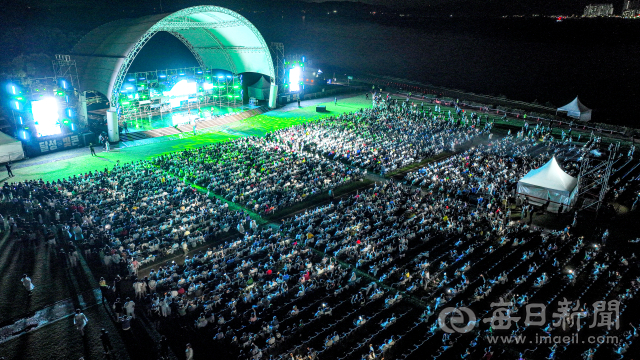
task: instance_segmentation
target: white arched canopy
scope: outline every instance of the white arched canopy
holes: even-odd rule
[[[112,106],[116,105],[121,87],[129,67],[140,50],[156,32],[165,31],[174,35],[188,47],[203,69],[222,69],[237,74],[245,72],[254,72],[269,76],[272,80],[275,76],[274,68],[269,49],[260,33],[247,19],[235,12],[225,8],[213,6],[196,6],[170,14],[153,15],[135,19],[124,19],[105,24],[93,30],[81,39],[72,51],[72,57],[76,60],[81,90],[96,90],[107,96]]]

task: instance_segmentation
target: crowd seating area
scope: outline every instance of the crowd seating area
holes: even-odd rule
[[[541,230],[522,221],[531,209],[514,194],[517,180],[555,155],[571,173],[576,171],[578,158],[598,144],[593,140],[581,147],[570,142],[538,142],[539,133],[523,130],[514,135],[493,138],[490,123],[482,124],[478,116],[409,106],[377,97],[376,107],[273,132],[262,138],[250,137],[164,155],[153,160],[121,165],[53,182],[30,181],[2,186],[2,212],[16,238],[35,243],[41,241],[73,263],[80,253],[95,260],[96,270],[116,278],[113,293],[102,289],[111,302],[129,295],[134,299],[119,319],[127,324],[139,317],[170,338],[173,352],[180,353],[188,342],[197,354],[218,354],[219,358],[258,359],[491,359],[564,359],[568,358],[605,359],[621,357],[637,344],[637,321],[630,317],[640,285],[640,278],[635,254],[609,252],[600,233],[591,239],[575,236],[569,226],[563,231]],[[383,175],[448,150],[454,155],[405,174],[401,180],[385,179],[334,200],[312,206],[275,224],[258,225],[249,212],[267,216],[313,196],[365,178],[368,171]],[[521,344],[491,343],[491,336],[535,338],[568,334],[568,329],[581,336],[619,336],[618,344]],[[621,301],[608,326],[588,326],[603,315],[591,305],[610,300]],[[547,305],[547,317],[537,324],[524,321],[528,303]],[[470,308],[476,315],[462,331],[445,331],[462,325],[454,308]],[[498,308],[517,322],[506,328],[494,317]],[[186,255],[184,263],[157,261],[181,252]],[[229,201],[246,210],[230,210]],[[569,310],[555,315],[563,302]]]

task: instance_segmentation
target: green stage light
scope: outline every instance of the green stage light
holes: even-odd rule
[[[121,102],[122,105],[128,105],[131,103],[127,101],[124,102]]]

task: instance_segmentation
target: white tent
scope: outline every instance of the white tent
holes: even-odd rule
[[[581,121],[591,121],[591,116],[592,110],[588,108],[579,101],[577,96],[573,101],[557,109],[557,111],[567,112],[567,116],[577,119]]]
[[[22,145],[21,141],[15,139],[8,135],[4,133],[0,132],[0,163],[6,163],[6,162],[19,160],[24,158],[24,154]]]
[[[517,190],[518,196],[525,196],[529,202],[535,205],[544,205],[549,200],[548,211],[557,212],[563,203],[563,211],[573,206],[575,203],[578,191],[577,179],[564,172],[553,157],[549,162],[537,169],[532,170],[524,176],[518,183]]]
[[[252,85],[248,87],[248,95],[259,100],[268,100],[269,98],[270,84],[264,77],[260,77],[258,81]]]

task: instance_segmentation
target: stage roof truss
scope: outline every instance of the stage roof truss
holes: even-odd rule
[[[113,107],[117,106],[118,98],[130,66],[139,52],[156,33],[162,31],[168,32],[175,36],[189,49],[202,69],[221,69],[237,74],[245,72],[253,72],[269,76],[273,83],[275,76],[274,65],[267,45],[259,32],[249,21],[239,14],[231,10],[215,6],[196,6],[170,14],[152,15],[137,19],[122,19],[104,25],[94,30],[81,39],[72,51],[72,56],[78,60],[78,70],[83,90],[94,90],[105,94],[109,99]]]

